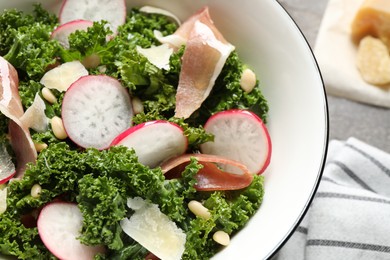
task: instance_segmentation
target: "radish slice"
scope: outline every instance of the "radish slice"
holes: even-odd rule
[[[203,165],[203,168],[199,170],[196,176],[197,182],[195,186],[196,189],[202,191],[227,190],[236,190],[244,188],[250,185],[253,179],[253,174],[249,172],[246,166],[241,163],[220,156],[200,154],[185,154],[165,162],[161,167],[163,173],[169,178],[179,178],[186,165],[189,163],[192,157],[196,158],[199,163]],[[233,173],[224,171],[218,168],[216,164],[221,165],[229,165],[229,169],[233,169]]]
[[[79,30],[80,31],[85,31],[94,24],[93,23],[92,21],[83,20],[79,19],[80,20],[76,20],[68,22],[59,26],[52,32],[51,37],[53,39],[57,40],[63,47],[68,49],[69,47],[69,43],[68,39],[69,35]]]
[[[133,112],[130,97],[128,93],[118,80],[108,76],[102,75],[92,75],[82,77],[72,84],[65,94],[62,107],[62,116],[64,127],[70,139],[80,146],[86,148],[91,147],[99,149],[103,149],[107,148],[115,137],[130,127],[132,120]]]
[[[104,20],[108,22],[111,30],[115,33],[117,30],[118,26],[123,25],[126,20],[126,4],[124,0],[96,0],[92,1],[88,0],[64,0],[63,4],[60,11],[59,18],[61,24],[64,24],[68,22],[81,19],[83,20],[96,21],[100,21]]]
[[[3,144],[1,144],[0,147],[0,166],[1,164],[0,171],[0,184],[6,183],[8,181],[15,175],[16,171],[15,172],[15,167],[12,161],[12,159],[8,152],[7,151],[6,146]]]
[[[64,260],[69,259],[69,260],[76,259],[92,259],[96,254],[104,252],[104,246],[88,246],[83,244],[77,239],[80,235],[80,231],[82,227],[83,218],[81,212],[76,204],[61,202],[52,202],[44,207],[40,212],[37,223],[38,232],[41,239],[44,244],[52,254],[59,258]]]
[[[209,118],[204,127],[207,132],[214,134],[214,142],[209,142],[202,144],[200,148],[202,153],[223,156],[240,162],[247,166],[252,173],[260,174],[265,170],[270,162],[271,152],[272,148],[271,141],[268,131],[262,120],[255,114],[249,111],[241,110],[230,110],[221,112],[215,114]],[[229,167],[223,167],[224,170],[229,170]]]
[[[186,137],[183,133],[182,128],[176,124],[161,120],[160,120],[143,123],[130,128],[118,136],[112,143],[112,145],[122,145],[134,149],[138,157],[139,162],[152,168],[153,168],[159,165],[164,161],[168,159],[182,154],[186,151],[188,142]]]

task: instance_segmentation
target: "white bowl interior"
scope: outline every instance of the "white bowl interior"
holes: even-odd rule
[[[306,210],[316,189],[324,164],[328,140],[328,122],[326,98],[322,80],[314,57],[304,37],[293,21],[276,0],[203,0],[199,1],[187,0],[128,0],[128,7],[150,5],[164,8],[174,13],[183,20],[204,5],[208,5],[214,22],[228,41],[235,45],[241,58],[252,67],[259,76],[263,93],[269,101],[270,110],[268,126],[273,144],[273,151],[271,164],[264,174],[266,179],[264,201],[260,209],[243,230],[233,237],[230,245],[216,255],[213,259],[264,259],[272,255],[291,233]],[[15,7],[23,9],[29,9],[34,0],[0,0],[0,9]],[[45,6],[57,11],[61,0],[43,1]]]

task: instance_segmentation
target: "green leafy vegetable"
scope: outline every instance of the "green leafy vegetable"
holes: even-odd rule
[[[57,139],[50,129],[42,134],[31,131],[33,142],[49,145],[39,155],[36,163],[28,165],[24,178],[10,182],[8,186],[7,210],[0,217],[0,245],[0,254],[16,256],[20,259],[56,259],[42,244],[35,225],[38,209],[55,199],[77,203],[83,215],[83,224],[79,239],[83,243],[89,245],[106,245],[107,253],[96,255],[95,259],[144,259],[149,252],[121,230],[119,222],[134,213],[126,207],[127,198],[138,196],[158,205],[161,211],[177,224],[188,235],[183,259],[208,259],[220,249],[219,245],[212,240],[212,234],[219,229],[232,235],[243,227],[260,206],[263,195],[263,177],[255,176],[251,185],[243,190],[231,192],[200,192],[195,190],[196,174],[203,167],[194,159],[186,166],[180,178],[166,179],[160,168],[151,169],[139,163],[134,150],[119,146],[101,151],[94,149],[81,149],[69,140],[63,141]],[[64,49],[56,40],[50,40],[50,34],[58,23],[57,17],[43,10],[40,5],[36,5],[32,15],[14,10],[6,10],[0,16],[0,54],[13,64],[19,72],[19,91],[24,109],[30,107],[37,93],[41,93],[43,86],[39,81],[46,71],[59,63],[76,60],[86,63],[86,59],[95,58],[95,66],[87,67],[90,74],[105,74],[118,78],[131,95],[140,99],[145,111],[133,117],[134,125],[152,120],[163,119],[181,125],[188,140],[188,152],[197,152],[199,145],[213,139],[213,135],[206,133],[202,125],[212,113],[232,108],[253,109],[263,120],[267,119],[268,105],[259,87],[247,94],[241,89],[239,82],[244,65],[235,51],[230,55],[211,93],[202,106],[187,120],[174,118],[176,88],[179,81],[182,56],[185,50],[185,45],[171,56],[169,70],[159,69],[136,51],[136,45],[145,48],[160,44],[155,37],[153,31],[158,30],[164,35],[172,34],[178,26],[162,15],[141,13],[136,8],[130,11],[125,24],[119,27],[116,35],[112,35],[105,22],[96,22],[88,30],[75,32],[69,37],[70,49]],[[186,206],[191,199],[201,201],[211,212],[212,218],[207,220],[194,216]],[[60,116],[64,93],[52,90],[58,101],[52,105],[45,101],[47,117]],[[7,142],[8,119],[0,113],[0,142]],[[31,197],[31,187],[38,184],[43,189],[38,197]]]

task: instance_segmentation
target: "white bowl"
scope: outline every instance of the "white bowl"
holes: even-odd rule
[[[326,97],[322,80],[317,64],[311,50],[302,33],[291,18],[276,0],[204,0],[200,1],[188,0],[132,0],[127,2],[129,7],[136,6],[151,5],[169,10],[183,20],[205,5],[209,5],[211,15],[216,25],[228,41],[235,45],[241,58],[253,68],[259,76],[263,93],[268,100],[270,108],[268,125],[273,145],[273,151],[271,163],[265,174],[265,194],[264,201],[260,209],[244,229],[232,238],[231,244],[215,256],[214,260],[243,259],[266,259],[273,255],[291,234],[307,210],[317,188],[324,165],[328,141],[328,118]],[[27,10],[36,0],[0,0],[0,9],[14,7]],[[57,0],[45,0],[43,5],[57,11],[61,1]]]

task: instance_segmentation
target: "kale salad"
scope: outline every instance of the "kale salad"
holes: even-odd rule
[[[99,1],[91,7],[82,1],[66,0],[58,15],[46,10],[39,4],[35,4],[30,13],[10,8],[0,13],[0,163],[0,255],[21,259],[153,259],[209,259],[230,242],[230,237],[240,230],[260,208],[264,193],[264,172],[270,160],[271,142],[266,128],[268,105],[254,72],[240,59],[237,51],[216,28],[210,17],[209,8],[205,6],[182,23],[168,11],[152,7],[129,8],[124,1]],[[105,5],[112,5],[116,12],[123,12],[123,16],[99,9]],[[79,9],[84,7],[99,17],[84,17]]]

